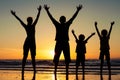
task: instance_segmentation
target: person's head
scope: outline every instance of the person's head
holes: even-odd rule
[[[66,21],[66,17],[65,16],[61,16],[59,20],[61,24],[62,23],[65,23]]]
[[[28,24],[32,24],[33,20],[32,17],[28,17],[27,20]]]
[[[103,29],[101,32],[102,37],[103,36],[107,36],[108,33],[106,29]]]
[[[82,34],[79,35],[79,40],[83,41],[85,38],[86,37]]]

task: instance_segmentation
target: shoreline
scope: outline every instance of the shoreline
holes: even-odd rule
[[[21,61],[19,60],[15,61],[17,60],[0,60],[0,80],[21,80],[21,74],[22,68]],[[55,80],[54,73],[54,66],[52,60],[48,61],[49,60],[43,60],[41,61],[37,61],[36,69],[37,71],[36,75],[36,79],[34,80]],[[100,64],[98,60],[89,60],[91,61],[86,61],[85,70],[85,80],[100,80]],[[111,62],[112,63],[111,68],[111,77],[112,79],[110,80],[120,80],[120,60],[116,60]],[[60,61],[60,63],[57,70],[57,80],[66,80],[66,74],[65,65],[63,61]],[[25,80],[31,80],[33,75],[33,69],[30,61],[29,60],[26,64],[25,69]],[[75,65],[75,61],[73,61],[70,63],[69,70],[69,79],[67,80],[76,80],[76,76],[75,73],[76,69]],[[103,77],[104,79],[102,80],[108,80],[108,69],[106,65],[106,64],[105,62],[103,69]],[[82,71],[81,66],[79,66],[78,75],[78,80],[82,80]]]
[[[10,71],[4,70],[0,70],[0,80],[21,80],[21,71],[16,71],[8,70]],[[55,80],[55,76],[54,73],[46,73],[42,72],[41,74],[41,72],[37,72],[36,75],[36,79],[34,80]],[[98,75],[94,74],[85,74],[85,80],[100,80],[100,75],[96,74]],[[25,71],[25,78],[24,76],[25,80],[31,80],[33,75],[33,72],[31,71]],[[64,74],[57,73],[57,80],[66,80],[66,75]],[[116,74],[118,75],[111,75],[111,80],[120,80],[120,74]],[[68,76],[68,80],[76,80],[76,75],[74,74],[69,74]],[[108,80],[108,76],[110,75],[104,74],[103,75],[103,80]],[[78,74],[78,80],[82,80],[82,74]]]
[[[36,74],[54,74],[54,71],[48,71],[42,70],[44,71],[36,71]],[[85,75],[100,75],[100,71],[93,72],[91,71],[92,72],[86,71],[85,70]],[[0,72],[21,72],[21,70],[0,70]],[[111,71],[111,75],[120,75],[120,72],[115,72]],[[59,72],[58,70],[57,74],[65,75],[66,74],[65,70],[64,72]],[[103,71],[103,75],[109,75],[108,72],[109,71]],[[69,75],[75,75],[76,72],[69,72]],[[28,70],[30,71],[25,70],[25,72],[29,72],[27,73],[32,72],[34,71],[32,70]],[[82,75],[82,71],[80,71],[79,70],[78,75]]]

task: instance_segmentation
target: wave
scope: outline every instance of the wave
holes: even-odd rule
[[[22,60],[0,60],[0,67],[6,65],[11,66],[9,65],[14,66],[18,66],[22,64]],[[54,64],[52,60],[36,60],[36,64],[39,65],[52,66],[54,66]],[[100,65],[100,61],[98,60],[86,60],[85,63],[86,66],[99,66]],[[114,66],[120,66],[120,60],[116,59],[115,60],[111,60],[111,65]],[[59,66],[65,66],[64,60],[62,60],[59,62]],[[77,61],[73,60],[72,60],[70,64],[70,66],[75,66],[75,62]],[[31,60],[27,60],[26,65],[31,65]],[[105,60],[104,65],[105,67],[107,64]]]
[[[22,61],[20,60],[0,60],[0,70],[10,70],[21,71]],[[53,60],[36,60],[36,68],[38,72],[51,73],[55,72],[54,71],[54,65],[52,61]],[[86,60],[85,63],[85,72],[90,73],[99,73],[100,65],[100,61],[98,60]],[[120,74],[120,60],[111,60],[111,69],[113,74]],[[65,64],[63,60],[62,59],[59,63],[58,68],[58,73],[65,73]],[[71,73],[75,73],[75,67],[76,69],[75,65],[75,62],[77,61],[73,60],[72,60],[69,67],[69,72]],[[32,67],[31,60],[28,60],[26,63],[25,70],[28,71],[32,71],[33,69]],[[103,70],[105,74],[106,72],[107,74],[107,65],[105,61],[104,64]],[[80,65],[79,70],[78,72],[80,73],[82,72],[82,68]]]

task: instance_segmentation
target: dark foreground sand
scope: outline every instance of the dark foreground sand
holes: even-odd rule
[[[17,71],[7,70],[0,70],[0,80],[21,80],[21,71]],[[55,74],[51,73],[37,72],[36,75],[36,79],[34,80],[56,80],[54,79],[54,75]],[[85,76],[85,80],[100,80],[100,76],[96,74],[95,75],[93,74],[86,74]],[[26,71],[25,74],[25,80],[32,80],[32,77],[33,75],[31,71]],[[66,80],[66,78],[65,74],[57,74],[57,80]],[[111,75],[111,77],[112,79],[110,80],[120,80],[120,74],[115,74],[117,75]],[[76,80],[76,78],[75,74],[69,74],[69,79],[67,80]],[[103,75],[103,80],[108,80],[108,75]],[[82,76],[80,73],[78,76],[78,80],[82,80]]]

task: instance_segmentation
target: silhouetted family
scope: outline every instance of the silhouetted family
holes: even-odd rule
[[[66,67],[66,80],[68,80],[68,79],[69,70],[68,72],[69,67],[69,63],[71,62],[70,53],[69,38],[68,31],[69,33],[69,28],[73,21],[76,17],[81,9],[82,9],[82,5],[80,5],[76,7],[77,9],[73,16],[67,21],[66,22],[66,17],[62,15],[58,21],[52,16],[49,10],[51,8],[46,5],[44,5],[44,9],[45,9],[48,15],[55,27],[56,31],[56,35],[55,39],[56,41],[55,50],[54,48],[55,54],[53,60],[55,68],[54,72],[55,76],[55,80],[57,80],[56,76],[57,68],[59,61],[59,60],[62,50],[64,55]],[[33,69],[34,71],[33,80],[35,80],[36,68],[35,58],[36,54],[36,50],[35,33],[35,27],[38,21],[40,14],[41,8],[43,7],[39,6],[38,11],[38,13],[33,23],[33,21],[32,17],[28,17],[27,20],[27,24],[26,24],[17,16],[15,11],[11,10],[12,15],[18,20],[25,29],[27,36],[23,46],[23,51],[22,68],[22,80],[24,80],[24,70],[26,62],[28,56],[28,52],[30,49],[31,54]],[[110,66],[111,66],[110,61],[110,51],[109,53],[110,48],[109,43],[110,35],[114,22],[115,21],[111,22],[111,26],[109,31],[108,33],[106,29],[101,30],[101,35],[97,27],[97,22],[95,22],[95,28],[99,37],[100,41],[100,56],[99,58],[101,62],[100,69],[101,80],[102,80],[102,72],[104,60],[104,56],[106,57],[109,73],[109,75],[111,75],[111,71]],[[77,39],[77,37],[74,30],[72,30],[72,33],[75,38],[77,46],[76,47],[76,54],[77,52],[76,61],[76,79],[78,80],[77,75],[78,75],[78,71],[80,63],[81,63],[82,67],[83,76],[83,80],[84,80],[85,70],[84,72],[85,64],[85,58],[86,48],[86,44],[90,38],[94,35],[95,35],[95,32],[91,34],[86,40],[84,34],[80,34]],[[111,79],[111,76],[108,77]]]

